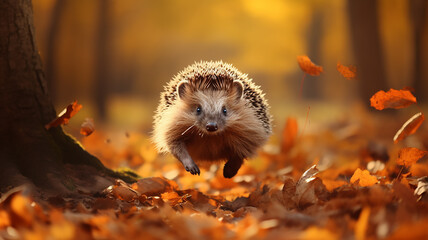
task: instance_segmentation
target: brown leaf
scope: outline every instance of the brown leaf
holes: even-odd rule
[[[132,184],[132,188],[135,190],[140,194],[142,194],[148,196],[159,195],[164,192],[172,191],[178,188],[177,184],[174,182],[162,177],[154,177],[152,178],[144,178],[139,180],[135,183]]]
[[[427,191],[428,193],[428,177],[426,176],[424,177],[420,177],[422,178],[417,179],[418,185],[417,183],[417,188],[415,189],[414,194],[419,197],[418,200],[418,201],[423,200],[425,201],[428,200]]]
[[[136,191],[129,187],[125,186],[114,186],[112,190],[112,195],[118,199],[125,201],[130,202],[138,198],[138,195]]]
[[[420,112],[410,118],[409,120],[404,123],[402,127],[398,130],[393,139],[394,143],[398,143],[401,139],[402,140],[408,136],[414,134],[420,126],[425,119],[424,114]]]
[[[356,183],[358,180],[358,185],[363,187],[370,186],[371,186],[377,183],[378,181],[376,177],[371,175],[370,175],[369,171],[365,170],[361,170],[360,168],[357,168],[350,180],[351,183]]]
[[[338,62],[337,65],[337,71],[344,77],[348,80],[350,80],[356,77],[356,67],[354,66],[350,66],[348,67],[340,64],[340,62]]]
[[[398,154],[397,164],[406,166],[407,167],[411,166],[412,164],[416,162],[421,158],[425,156],[428,152],[428,151],[426,151],[411,147],[407,147],[407,148],[401,148]]]
[[[303,72],[304,72],[312,76],[316,76],[320,75],[323,71],[323,68],[320,66],[315,65],[310,59],[308,56],[302,55],[304,56],[297,56],[297,60],[299,65]]]
[[[314,176],[320,171],[316,167],[316,165],[314,165],[304,172],[298,181],[296,185],[295,203],[302,208],[312,205],[318,202],[318,196],[327,192],[327,190],[320,179]]]
[[[294,198],[296,191],[296,184],[292,177],[286,176],[286,180],[285,178],[283,189],[282,187],[283,200],[282,202],[284,206],[290,209],[294,208],[295,206]]]
[[[404,108],[408,106],[417,102],[416,98],[413,95],[409,90],[399,90],[391,89],[387,92],[383,91],[384,90],[379,91],[376,93],[370,98],[371,106],[378,110],[382,110],[388,108],[392,108],[397,109]]]
[[[94,120],[91,118],[85,118],[85,120],[82,124],[81,126],[80,133],[81,134],[85,136],[89,136],[90,135],[95,131]]]
[[[68,124],[69,121],[71,117],[73,117],[82,107],[82,105],[78,104],[76,99],[76,101],[75,101],[67,106],[67,108],[62,111],[58,116],[58,117],[49,123],[45,125],[46,130],[56,126]]]

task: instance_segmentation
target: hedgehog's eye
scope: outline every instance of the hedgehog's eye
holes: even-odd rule
[[[202,111],[202,110],[201,106],[197,106],[196,111],[197,115],[200,115]]]
[[[226,116],[227,115],[227,111],[226,107],[223,106],[222,111],[222,113]]]

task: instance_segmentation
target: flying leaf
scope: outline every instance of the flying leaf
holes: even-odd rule
[[[410,135],[414,134],[420,126],[425,119],[424,114],[423,114],[420,112],[413,116],[407,121],[404,123],[402,127],[398,130],[393,139],[394,143],[396,143]]]
[[[348,80],[350,80],[356,77],[356,67],[354,66],[350,66],[348,67],[340,64],[340,62],[338,62],[337,65],[337,71],[344,77]]]
[[[80,133],[81,134],[85,136],[88,136],[92,134],[95,130],[94,122],[92,118],[86,118],[84,122],[83,122],[81,126]]]
[[[408,106],[417,102],[416,98],[413,95],[409,90],[399,90],[391,89],[387,92],[383,91],[384,90],[379,91],[376,93],[370,98],[371,106],[378,110],[382,110],[388,108],[392,108],[397,109],[404,108]]]
[[[359,168],[357,168],[350,180],[351,183],[356,183],[358,180],[358,185],[363,187],[370,186],[371,186],[377,183],[378,181],[376,177],[371,175],[370,174],[368,170],[362,170]]]
[[[428,152],[428,151],[426,151],[411,147],[407,147],[407,148],[401,148],[398,154],[397,164],[406,166],[407,167],[408,167],[419,160],[421,158],[425,156]]]
[[[82,107],[82,105],[78,104],[76,99],[76,101],[75,101],[67,106],[58,116],[58,117],[49,123],[45,125],[46,130],[56,126],[68,124],[69,121],[71,117],[73,117]]]
[[[310,59],[308,56],[302,55],[304,56],[297,56],[297,60],[299,65],[303,72],[304,72],[312,76],[318,76],[323,72],[323,68],[320,66],[315,65]]]

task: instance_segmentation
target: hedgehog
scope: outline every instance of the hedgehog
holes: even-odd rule
[[[269,106],[260,87],[255,85],[247,75],[240,72],[233,65],[217,61],[201,61],[189,66],[179,73],[164,87],[159,104],[154,117],[153,141],[160,152],[169,152],[179,160],[187,171],[194,175],[200,175],[200,169],[196,163],[225,161],[223,172],[224,178],[231,178],[236,175],[245,159],[252,157],[261,146],[266,143],[271,133],[271,117],[269,113]]]

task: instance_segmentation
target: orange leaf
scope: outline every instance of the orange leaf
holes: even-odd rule
[[[320,75],[323,71],[323,68],[320,66],[315,65],[309,58],[308,56],[297,56],[297,60],[300,67],[304,72],[312,76],[316,76]]]
[[[360,240],[362,240],[366,239],[367,231],[369,222],[370,212],[370,208],[366,207],[365,207],[360,214],[360,216],[356,224],[355,229],[355,239]]]
[[[407,148],[401,148],[398,154],[397,164],[406,166],[407,167],[415,163],[421,158],[425,156],[428,152],[428,151],[426,151],[411,147],[407,147]]]
[[[383,91],[379,91],[372,96],[370,100],[371,104],[371,106],[378,110],[382,110],[386,108],[392,108],[397,109],[404,108],[408,106],[417,102],[416,99],[409,90],[399,90],[391,89],[387,92]]]
[[[281,151],[284,152],[288,152],[293,146],[297,137],[298,131],[298,127],[297,120],[294,118],[291,117],[287,118],[284,129],[282,135],[282,140]]]
[[[354,66],[350,66],[348,67],[340,64],[340,62],[338,62],[337,65],[337,71],[344,77],[349,80],[356,77],[356,67]]]
[[[81,134],[85,136],[89,136],[90,135],[94,132],[95,128],[93,119],[91,118],[86,118],[84,122],[83,122],[81,126],[80,133]]]
[[[67,106],[67,108],[62,111],[58,116],[58,117],[49,123],[45,125],[46,130],[51,129],[49,128],[55,127],[61,125],[68,124],[69,121],[71,117],[73,117],[82,107],[82,105],[78,104],[76,99],[76,101],[75,101]]]
[[[410,135],[414,134],[420,126],[425,119],[424,114],[423,114],[420,112],[413,116],[407,121],[404,123],[402,127],[398,130],[393,139],[394,143],[396,143],[401,140],[405,138]]]
[[[0,229],[3,229],[11,225],[11,220],[9,214],[4,210],[0,210]]]
[[[326,179],[322,179],[322,181],[328,191],[330,191],[330,192],[337,188],[347,184],[347,182],[342,180],[334,180]]]
[[[371,175],[370,175],[369,171],[365,170],[361,170],[360,168],[357,168],[350,180],[351,183],[354,183],[358,181],[358,185],[363,187],[367,186],[371,186],[377,183],[378,181],[376,177]]]
[[[178,185],[173,181],[166,179],[162,177],[155,177],[151,178],[146,178],[140,179],[136,182],[131,185],[132,189],[136,190],[139,194],[142,194],[148,196],[158,195],[164,192],[172,191],[178,188]]]

